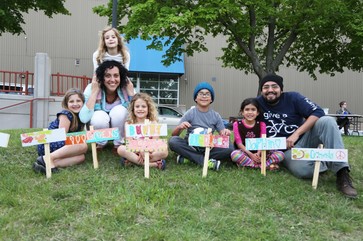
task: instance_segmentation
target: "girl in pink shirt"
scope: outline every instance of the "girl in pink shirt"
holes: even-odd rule
[[[247,98],[242,102],[240,110],[240,114],[242,115],[243,119],[234,122],[233,127],[235,142],[236,149],[231,153],[231,157],[232,161],[236,163],[238,167],[261,168],[261,151],[251,151],[246,149],[245,144],[245,138],[260,138],[264,134],[266,134],[266,124],[259,120],[260,111],[259,110],[259,105],[255,98]],[[268,151],[266,158],[266,165],[269,170],[278,170],[279,168],[278,163],[284,159],[284,153],[281,151]]]

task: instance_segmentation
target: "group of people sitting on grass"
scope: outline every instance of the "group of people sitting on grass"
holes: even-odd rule
[[[242,118],[233,123],[234,143],[229,143],[229,148],[219,148],[215,147],[210,150],[209,168],[218,171],[222,161],[232,160],[238,167],[261,168],[261,151],[250,151],[246,149],[245,138],[258,138],[265,134],[269,137],[286,137],[286,150],[268,151],[266,165],[270,171],[278,170],[281,163],[294,175],[300,178],[312,178],[314,170],[314,161],[295,161],[291,159],[291,148],[315,148],[320,144],[329,149],[344,149],[344,144],[335,120],[331,117],[325,116],[323,109],[307,98],[296,92],[283,92],[283,77],[273,74],[268,74],[262,78],[259,84],[261,95],[256,98],[248,98],[243,101],[239,111]],[[158,118],[155,103],[147,93],[135,93],[132,82],[127,78],[129,55],[125,54],[120,35],[113,29],[106,29],[102,34],[99,48],[94,56],[95,74],[92,80],[83,93],[76,89],[71,89],[67,91],[62,102],[62,111],[57,114],[57,118],[49,125],[49,129],[65,128],[66,132],[74,132],[81,131],[87,122],[96,129],[115,127],[119,129],[121,138],[113,141],[114,146],[113,153],[121,156],[123,165],[131,164],[144,165],[144,158],[143,153],[131,153],[125,147],[125,123],[133,124],[142,123],[147,119],[152,122],[156,123]],[[226,129],[219,113],[211,109],[211,104],[215,99],[215,93],[213,88],[208,82],[201,82],[194,87],[193,98],[197,106],[188,110],[181,119],[179,125],[172,131],[172,135],[168,142],[170,150],[177,154],[177,164],[192,162],[202,166],[204,162],[205,148],[190,146],[188,142],[188,135],[192,133],[206,133],[207,128],[211,128],[213,134],[216,130],[221,135],[231,135],[230,130]],[[84,161],[87,150],[87,144],[67,145],[62,141],[50,144],[51,153],[50,158],[51,172],[58,172],[58,168],[74,165]],[[329,169],[337,175],[336,183],[338,190],[348,197],[357,198],[357,191],[353,186],[349,172],[350,168],[348,162],[322,162],[319,172],[324,172]],[[167,150],[150,152],[150,166],[163,170],[166,166]],[[45,173],[44,146],[38,145],[38,157],[32,168],[37,172]],[[101,142],[96,145],[99,152],[103,150],[107,142]],[[179,136],[186,129],[185,137]]]

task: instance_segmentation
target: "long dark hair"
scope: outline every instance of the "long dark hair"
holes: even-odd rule
[[[102,62],[96,70],[96,75],[99,82],[102,90],[105,90],[105,83],[104,85],[105,78],[105,74],[108,69],[111,69],[115,67],[119,69],[120,79],[120,83],[119,88],[121,89],[125,87],[127,83],[127,77],[128,71],[120,62],[112,60],[108,61],[106,61]]]

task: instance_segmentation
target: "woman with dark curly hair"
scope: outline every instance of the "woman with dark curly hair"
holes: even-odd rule
[[[128,114],[128,107],[131,99],[134,94],[134,90],[133,86],[127,78],[127,69],[118,61],[111,60],[102,62],[96,70],[96,78],[93,78],[92,83],[87,86],[84,92],[85,98],[85,104],[80,112],[80,120],[84,123],[89,123],[96,129],[112,128],[116,127],[119,128],[120,134],[120,140],[114,140],[114,150],[116,151],[118,146],[122,143],[124,136],[124,127]],[[100,150],[105,147],[108,141],[105,141],[97,143],[97,149]]]

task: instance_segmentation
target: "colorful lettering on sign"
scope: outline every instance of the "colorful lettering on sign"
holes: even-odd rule
[[[320,161],[337,162],[347,162],[348,160],[348,150],[346,149],[326,149],[306,148],[292,148],[291,154],[292,160]]]
[[[86,143],[86,141],[87,137],[86,132],[75,132],[71,133],[67,133],[66,138],[65,144],[68,145],[81,144]]]
[[[218,135],[214,136],[215,135],[201,134],[189,134],[188,141],[190,146],[209,147],[229,148],[229,136],[222,136]]]
[[[286,149],[286,138],[284,137],[278,137],[274,138],[246,138],[246,149],[249,150],[282,150]]]
[[[65,141],[66,139],[66,135],[64,127],[59,129],[47,130],[29,133],[25,133],[20,135],[21,137],[21,142],[23,147],[36,145],[48,143],[60,141]]]
[[[164,139],[129,139],[128,141],[127,139],[126,149],[131,152],[148,152],[159,151],[163,151],[167,150],[167,141]]]
[[[126,137],[134,137],[132,138],[143,137],[162,136],[167,136],[168,132],[167,131],[167,125],[165,124],[127,124],[126,126],[125,124],[126,133]]]
[[[86,132],[87,140],[86,142],[89,143],[98,142],[102,141],[111,140],[120,139],[120,136],[118,128],[108,128],[106,129],[101,129],[88,131]]]

